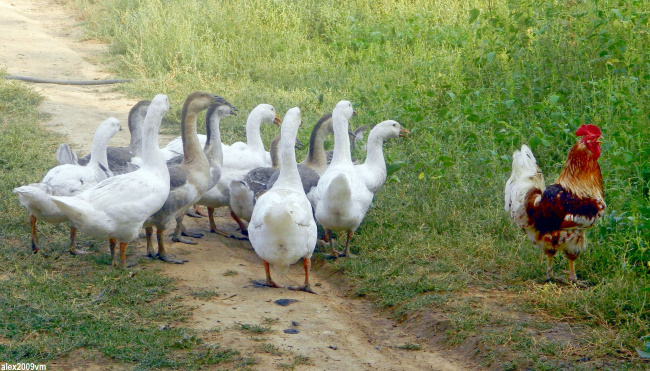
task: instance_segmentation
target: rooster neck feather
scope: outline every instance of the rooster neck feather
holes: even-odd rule
[[[578,142],[570,151],[557,183],[577,196],[583,198],[594,198],[604,200],[601,171],[595,155],[587,147],[584,143]]]

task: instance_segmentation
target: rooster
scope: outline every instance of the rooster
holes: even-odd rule
[[[574,263],[577,258],[586,248],[586,230],[593,226],[603,214],[606,207],[604,200],[601,171],[597,161],[601,153],[600,142],[601,130],[595,125],[583,125],[577,129],[575,135],[582,138],[572,147],[557,182],[545,188],[544,178],[533,154],[528,146],[523,145],[520,151],[515,151],[513,155],[513,169],[512,174],[505,187],[505,208],[517,225],[523,229],[534,245],[542,249],[547,257],[547,265],[546,276],[547,280],[552,279],[552,270],[553,258],[557,251],[564,251],[568,261],[568,279],[573,282],[577,282]]]

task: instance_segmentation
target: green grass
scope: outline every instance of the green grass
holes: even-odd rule
[[[213,350],[205,345],[198,332],[171,325],[183,321],[189,312],[177,298],[169,295],[174,286],[172,280],[153,269],[143,269],[133,273],[114,270],[105,254],[73,257],[68,252],[67,232],[65,227],[40,224],[39,230],[43,249],[36,255],[31,253],[27,215],[11,191],[15,186],[40,180],[47,169],[53,166],[52,156],[43,156],[44,153],[55,153],[59,138],[41,130],[37,123],[45,118],[39,116],[35,106],[43,99],[23,84],[0,79],[0,156],[0,207],[3,217],[0,227],[0,260],[3,266],[0,279],[0,359],[10,364],[28,363],[45,364],[80,348],[91,349],[101,353],[113,360],[118,367],[197,369],[204,366],[241,361],[237,351],[230,349]],[[79,244],[94,250],[107,248],[100,242],[90,240],[81,236]]]
[[[306,143],[311,125],[341,99],[352,100],[358,113],[351,126],[396,119],[412,132],[411,138],[385,145],[386,161],[402,168],[389,177],[355,236],[353,250],[360,258],[334,262],[354,286],[356,295],[370,297],[378,306],[391,308],[399,319],[419,318],[434,309],[449,318],[447,342],[458,345],[477,337],[500,346],[483,348],[475,357],[488,365],[545,368],[562,367],[565,357],[593,359],[583,365],[588,370],[596,360],[632,361],[631,367],[641,367],[635,349],[650,332],[649,291],[650,247],[650,105],[649,0],[541,1],[476,0],[465,2],[416,0],[392,2],[256,0],[227,3],[202,0],[184,1],[68,0],[80,9],[90,36],[109,41],[111,54],[106,58],[119,76],[136,80],[122,87],[126,93],[147,99],[162,91],[180,103],[190,91],[201,89],[220,94],[240,109],[240,117],[222,125],[224,143],[244,139],[243,117],[259,102],[272,103],[280,113],[299,105],[306,126],[298,136]],[[608,213],[589,234],[589,246],[576,265],[579,278],[591,284],[587,289],[538,282],[545,270],[541,254],[511,222],[503,209],[503,188],[511,170],[511,153],[523,144],[530,144],[549,183],[555,180],[576,137],[572,134],[581,122],[600,125],[604,138],[601,163]],[[581,327],[577,338],[559,345],[533,335],[537,326],[569,323]],[[171,111],[165,130],[176,133],[180,104]],[[528,339],[530,347],[519,350],[507,336]],[[557,256],[554,274],[562,276],[567,260]],[[523,316],[490,316],[504,306]],[[266,127],[262,131],[267,143],[277,130]],[[484,292],[498,297],[490,301],[483,297]]]

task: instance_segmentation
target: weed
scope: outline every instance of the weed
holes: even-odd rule
[[[275,318],[265,317],[262,322],[265,325],[270,326],[275,324],[279,322],[279,318]]]
[[[209,300],[211,299],[219,296],[219,294],[216,290],[206,289],[204,290],[194,291],[191,293],[193,296],[202,300]]]
[[[261,334],[268,333],[273,331],[269,326],[261,325],[256,325],[240,323],[236,323],[235,327],[238,329],[242,330],[242,331],[254,334]]]
[[[399,349],[410,350],[420,350],[421,348],[420,344],[416,343],[405,342],[407,343],[400,345],[399,345],[395,347]]]
[[[272,355],[282,355],[283,353],[278,347],[272,344],[268,343],[264,343],[257,346],[256,349],[260,352],[264,353],[268,353]]]

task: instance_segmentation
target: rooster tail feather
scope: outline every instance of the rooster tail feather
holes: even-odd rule
[[[523,145],[519,151],[515,151],[513,155],[512,174],[506,184],[505,191],[505,210],[510,213],[511,217],[517,221],[525,215],[526,203],[525,197],[531,189],[539,189],[540,196],[545,188],[544,179],[536,160],[532,152],[528,146]]]

